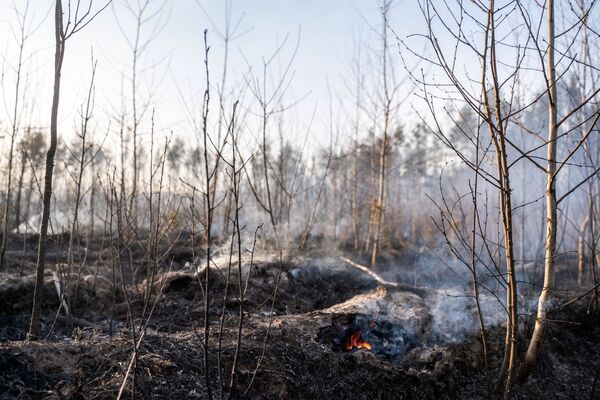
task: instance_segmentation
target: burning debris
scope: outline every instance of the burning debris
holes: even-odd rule
[[[319,338],[321,342],[330,344],[334,350],[350,352],[360,350],[370,351],[370,352],[390,358],[403,354],[409,349],[415,347],[419,342],[414,336],[403,329],[401,325],[392,323],[388,321],[372,319],[364,315],[356,314],[358,315],[348,315],[347,321],[340,317],[333,325],[323,328],[319,334]]]
[[[448,302],[449,294],[432,289],[399,287],[395,288],[381,286],[375,290],[355,296],[347,301],[315,313],[321,320],[317,336],[318,341],[338,352],[351,352],[364,351],[380,356],[390,362],[397,363],[406,358],[413,359],[427,358],[430,349],[435,349],[464,340],[469,334],[477,332],[472,322],[476,317],[469,301],[454,297]],[[452,315],[452,324],[448,318],[448,314]]]
[[[330,346],[336,351],[344,352],[367,351],[391,360],[414,348],[419,347],[428,334],[431,317],[421,294],[401,289],[379,287],[375,290],[355,297],[345,302],[322,311],[329,316],[329,323],[321,325],[318,335],[319,341]]]
[[[357,331],[351,335],[349,339],[345,342],[344,347],[344,349],[350,351],[354,349],[359,349],[364,348],[368,350],[372,350],[372,347],[370,343],[362,340],[361,337],[361,331]]]

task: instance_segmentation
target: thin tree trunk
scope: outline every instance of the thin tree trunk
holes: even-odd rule
[[[590,305],[595,314],[598,310],[598,290],[597,286],[598,282],[598,272],[597,268],[600,264],[597,260],[600,260],[600,254],[597,254],[596,249],[596,237],[595,218],[594,201],[595,197],[593,192],[594,188],[590,184],[589,197],[588,201],[589,203],[588,215],[589,221],[589,234],[590,240],[589,245],[590,263],[588,271],[592,271],[594,290]]]
[[[96,64],[94,63],[92,67],[92,74],[89,88],[85,111],[82,115],[81,145],[78,163],[78,169],[75,181],[76,189],[74,204],[73,218],[70,230],[67,257],[68,270],[72,272],[74,262],[73,249],[73,242],[76,237],[79,244],[79,214],[82,198],[82,185],[86,164],[85,158],[87,151],[87,134],[88,124],[91,117],[91,107],[93,102],[92,98],[93,94]],[[81,272],[81,266],[79,266],[78,273],[78,278],[77,287],[79,284],[79,280]],[[79,245],[77,251],[79,259],[81,256],[80,252],[81,248]]]
[[[357,194],[358,188],[357,173],[357,169],[358,145],[356,142],[354,145],[355,147],[353,153],[352,166],[351,187],[351,218],[353,237],[353,247],[354,251],[359,251],[359,242],[358,219],[358,213]]]
[[[330,149],[324,175],[321,181],[317,195],[317,197],[315,201],[308,221],[306,226],[299,246],[299,250],[304,250],[307,241],[313,226],[316,215],[318,208],[323,192],[324,186],[326,182],[330,167],[332,159],[332,142],[331,141]]]
[[[204,99],[202,115],[203,121],[204,169],[206,184],[204,196],[205,212],[205,255],[206,259],[205,276],[204,305],[204,339],[203,348],[204,376],[208,398],[213,399],[212,394],[209,367],[209,335],[210,323],[209,304],[210,296],[209,292],[210,286],[211,241],[212,220],[213,214],[210,191],[211,183],[211,178],[208,148],[209,140],[207,128],[207,121],[209,109],[210,97],[209,86],[210,88],[208,57],[209,48],[207,41],[207,29],[204,32],[204,44],[206,83],[206,88],[204,94]]]
[[[129,200],[129,213],[135,222],[136,220],[136,203],[135,198],[137,194],[138,174],[139,165],[138,158],[137,140],[139,124],[137,102],[137,67],[139,50],[140,34],[142,22],[142,11],[135,16],[137,18],[135,39],[133,48],[132,61],[132,75],[131,79],[132,97],[132,111],[133,115],[132,136],[133,141],[132,156],[132,164],[133,172],[131,186],[131,192]]]
[[[514,266],[513,219],[512,213],[511,190],[509,170],[506,147],[506,135],[500,97],[500,85],[498,76],[495,29],[495,0],[490,0],[489,5],[487,25],[484,41],[484,49],[482,79],[482,84],[484,104],[489,131],[495,148],[502,222],[505,250],[507,277],[507,317],[504,358],[499,374],[497,389],[499,389],[506,378],[506,384],[503,399],[508,400],[511,396],[516,370],[518,333],[517,284]],[[486,86],[488,39],[489,45],[491,74],[493,83],[494,107],[493,113],[490,103],[488,91]]]
[[[125,209],[127,204],[126,199],[125,168],[126,170],[125,159],[126,150],[125,146],[124,127],[125,122],[124,117],[122,114],[120,122],[119,136],[120,152],[120,172],[119,191],[119,195],[117,211],[122,221],[125,217]],[[123,232],[119,232],[119,237],[122,238]]]
[[[586,230],[589,220],[589,213],[584,219],[581,224],[579,228],[578,247],[578,285],[580,288],[583,287],[583,278],[585,270],[585,238]]]
[[[94,236],[95,214],[95,208],[96,186],[95,182],[96,174],[96,168],[95,157],[92,157],[91,162],[91,170],[92,180],[91,187],[89,204],[90,216],[90,224],[88,234],[88,238],[86,246],[91,246],[92,241]]]
[[[267,122],[268,114],[266,108],[266,104],[263,105],[262,126],[262,149],[263,155],[262,160],[262,164],[264,176],[268,210],[269,218],[273,231],[277,252],[281,252],[280,241],[277,226],[274,215],[272,196],[270,185],[268,164],[267,141]]]
[[[371,247],[371,243],[373,227],[373,223],[376,203],[375,200],[375,158],[373,152],[375,151],[376,143],[373,135],[372,143],[369,154],[370,164],[369,175],[369,193],[368,198],[370,202],[370,209],[367,227],[367,233],[365,237],[364,252],[368,253]]]
[[[5,257],[9,239],[9,210],[11,206],[12,180],[12,175],[14,156],[14,149],[16,137],[18,129],[18,116],[22,66],[23,62],[23,53],[26,37],[25,33],[26,17],[29,4],[28,1],[23,16],[23,20],[21,25],[18,62],[16,70],[16,77],[14,97],[14,105],[11,126],[10,145],[8,159],[8,177],[6,195],[6,200],[3,217],[3,223],[2,242],[0,250],[0,270],[4,270],[6,261]]]
[[[392,100],[388,83],[388,64],[387,17],[391,1],[385,0],[382,5],[382,15],[383,19],[382,24],[382,63],[382,75],[384,95],[384,119],[383,134],[379,157],[379,172],[377,190],[377,197],[374,206],[374,220],[373,232],[374,234],[372,246],[371,261],[371,267],[375,266],[376,260],[380,245],[381,228],[383,217],[385,210],[385,200],[387,163],[388,143],[388,136],[389,124]]]
[[[472,193],[473,209],[473,216],[471,246],[471,256],[472,280],[473,294],[480,327],[480,331],[483,353],[486,378],[486,383],[489,392],[489,379],[488,356],[487,338],[486,338],[484,318],[481,307],[477,269],[477,248],[476,250],[477,240],[476,231],[479,220],[478,201],[480,154],[480,127],[477,130],[475,153],[475,161],[476,169],[474,179],[474,185]],[[413,237],[417,236],[413,232]],[[414,223],[411,225],[414,227]]]
[[[36,340],[39,333],[39,328],[44,276],[46,251],[48,236],[48,228],[52,191],[52,187],[54,160],[57,144],[57,125],[59,101],[61,78],[61,73],[65,50],[65,38],[63,30],[62,0],[56,0],[55,13],[55,60],[53,97],[51,115],[50,136],[50,145],[46,157],[46,167],[44,181],[43,208],[38,249],[36,280],[34,291],[32,314],[29,330],[27,337],[30,340]]]
[[[337,174],[338,170],[338,166],[335,166],[332,177],[333,202],[332,211],[332,215],[333,219],[332,224],[332,236],[334,240],[337,240],[337,235],[338,213],[338,192],[337,188],[338,184]]]
[[[555,48],[554,0],[549,0],[547,4],[548,22],[548,45],[547,62],[548,80],[547,84],[548,90],[548,111],[549,115],[547,155],[546,184],[546,228],[545,251],[545,267],[543,288],[539,298],[537,315],[533,334],[525,358],[520,378],[525,380],[533,368],[540,353],[547,324],[547,315],[554,286],[557,226],[557,210],[555,182],[558,126],[557,121],[557,102],[556,79],[554,56]]]
[[[17,185],[17,194],[15,202],[15,227],[17,230],[17,232],[20,232],[21,216],[22,211],[21,207],[22,193],[24,177],[25,173],[26,161],[27,160],[26,155],[24,151],[21,152],[21,161],[18,184]]]
[[[240,215],[241,204],[240,203],[240,187],[239,174],[241,174],[241,169],[237,171],[237,165],[236,161],[237,157],[237,142],[235,136],[235,124],[237,101],[233,107],[230,130],[232,151],[232,156],[231,171],[233,204],[235,208],[234,212],[232,242],[234,238],[233,236],[237,237],[237,261],[239,308],[239,318],[235,351],[230,375],[228,399],[232,399],[236,392],[237,367],[242,345],[242,334],[244,319],[244,292],[242,272],[242,243],[241,238]]]
[[[379,173],[377,191],[377,197],[374,206],[374,225],[373,230],[374,236],[372,245],[371,260],[371,267],[374,267],[376,263],[376,259],[380,244],[381,226],[384,212],[385,186],[385,174],[387,165],[387,159],[386,155],[387,151],[387,143],[388,141],[387,134],[388,114],[386,112],[384,134],[380,152],[379,165]]]

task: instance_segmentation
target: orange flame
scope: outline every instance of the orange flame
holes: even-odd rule
[[[349,351],[353,349],[354,348],[359,348],[357,349],[363,348],[369,350],[373,349],[372,348],[371,344],[365,341],[361,340],[360,335],[360,331],[356,331],[356,332],[352,334],[346,343],[344,347],[345,349]]]

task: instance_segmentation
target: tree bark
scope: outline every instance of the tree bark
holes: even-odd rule
[[[580,288],[583,287],[584,274],[585,268],[585,234],[589,219],[589,213],[584,219],[581,224],[579,228],[578,247],[578,285]]]
[[[46,157],[46,167],[44,181],[43,208],[38,250],[36,279],[31,320],[27,340],[36,340],[39,333],[40,316],[43,288],[43,282],[45,265],[46,249],[48,238],[48,226],[52,192],[52,187],[54,160],[57,144],[57,124],[61,77],[61,71],[64,57],[65,47],[65,36],[63,30],[63,23],[62,0],[56,0],[55,13],[55,58],[54,81],[53,97],[51,114],[50,139],[50,145]]]
[[[505,248],[507,279],[507,296],[506,305],[507,313],[505,346],[503,362],[499,374],[497,389],[506,381],[504,393],[504,400],[510,399],[514,383],[517,359],[518,327],[517,283],[514,265],[513,221],[512,208],[512,194],[506,145],[506,133],[502,108],[496,48],[495,23],[495,0],[490,0],[489,5],[487,25],[485,32],[482,79],[482,85],[484,104],[489,132],[495,148],[502,222]],[[486,64],[488,44],[489,39],[490,67],[493,85],[494,105],[492,109],[486,84],[486,77],[487,71]]]
[[[555,34],[554,13],[554,0],[549,0],[547,4],[548,22],[548,42],[549,46],[547,56],[548,86],[548,111],[549,115],[546,176],[546,224],[544,284],[539,298],[537,315],[533,334],[525,358],[521,373],[520,379],[524,381],[532,370],[540,353],[547,325],[547,316],[550,300],[554,286],[557,226],[557,204],[555,182],[558,125],[557,124],[557,102],[556,79],[554,55]]]

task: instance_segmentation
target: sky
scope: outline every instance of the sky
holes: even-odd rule
[[[290,73],[292,79],[288,94],[289,102],[300,101],[289,111],[298,125],[292,129],[303,130],[310,125],[316,137],[323,136],[328,124],[330,95],[336,104],[349,95],[346,90],[347,70],[358,41],[371,44],[382,23],[378,0],[232,0],[231,5],[231,19],[235,25],[239,20],[238,36],[231,41],[228,66],[228,88],[240,87],[249,69],[260,71],[263,59],[270,57],[281,44],[285,43],[274,66],[287,64],[299,42]],[[141,100],[149,96],[148,86],[153,88],[152,103],[155,108],[158,130],[182,132],[189,129],[190,112],[198,113],[204,88],[203,31],[208,28],[209,56],[212,88],[214,92],[223,67],[223,42],[216,30],[224,31],[226,0],[150,0],[149,14],[154,12],[162,2],[164,7],[158,16],[142,27],[141,34],[142,42],[158,27],[158,32],[141,59],[139,76]],[[84,103],[90,80],[92,51],[97,64],[95,91],[95,120],[99,126],[106,126],[106,119],[115,120],[118,116],[122,99],[128,103],[132,54],[125,36],[134,39],[136,24],[127,10],[125,0],[113,0],[112,4],[91,23],[67,42],[63,71],[59,125],[63,131],[72,131],[80,107]],[[29,0],[27,27],[32,33],[25,45],[27,80],[27,89],[34,100],[33,110],[35,124],[48,127],[52,85],[52,71],[54,51],[53,2],[49,0]],[[3,130],[10,121],[14,88],[14,71],[9,70],[17,61],[17,42],[10,34],[19,28],[15,8],[22,14],[27,0],[0,0],[0,46],[6,71],[3,86]],[[419,31],[422,18],[414,0],[397,1],[390,14],[390,22],[400,36]],[[93,0],[94,7],[103,3],[99,0]],[[143,0],[128,0],[133,5]],[[343,118],[338,109],[336,118]]]
[[[286,94],[286,105],[294,104],[286,113],[284,127],[292,137],[301,137],[301,132],[310,131],[311,138],[321,146],[328,142],[330,119],[343,128],[350,117],[346,111],[353,100],[347,89],[352,79],[348,71],[356,49],[360,46],[370,74],[375,67],[369,50],[379,44],[378,35],[382,25],[379,0],[113,0],[110,6],[86,27],[68,40],[63,68],[59,122],[63,139],[73,134],[79,111],[86,98],[91,74],[91,53],[96,63],[94,127],[106,131],[109,121],[114,132],[123,109],[131,109],[131,75],[132,53],[129,44],[136,35],[136,24],[128,7],[149,1],[148,14],[155,16],[141,28],[141,42],[153,37],[138,63],[138,88],[139,104],[152,100],[143,118],[147,131],[151,112],[155,111],[156,130],[165,135],[173,131],[175,135],[189,138],[193,119],[198,119],[205,85],[203,43],[203,31],[207,29],[212,98],[215,99],[223,69],[223,40],[219,33],[224,31],[226,10],[229,3],[232,24],[237,26],[229,50],[226,88],[230,102],[240,99],[242,112],[248,115],[256,112],[256,102],[251,101],[251,92],[242,90],[250,76],[260,77],[263,60],[270,58],[281,45],[268,76],[273,87],[288,61],[295,54],[288,76],[290,84]],[[19,18],[28,3],[27,31],[32,33],[25,44],[24,80],[20,89],[26,91],[20,125],[48,127],[53,83],[54,41],[53,0],[0,0],[0,89],[4,98],[0,105],[0,134],[9,132],[14,100],[15,67],[17,63]],[[389,14],[389,24],[396,35],[411,44],[416,52],[425,51],[416,34],[425,32],[425,22],[417,0],[396,0]],[[410,94],[416,89],[408,84],[402,88],[401,97],[407,98],[395,117],[406,126],[419,121],[414,109],[424,108],[421,100]],[[458,56],[459,69],[476,83],[480,73],[478,62],[461,52]],[[401,62],[395,37],[390,33],[390,47],[396,62],[395,78],[402,81],[407,75]],[[498,51],[503,62],[514,60],[514,49],[500,47]],[[439,29],[443,48],[452,53],[451,37]],[[424,64],[414,69],[423,68],[431,81],[438,82],[445,77],[434,73]],[[101,0],[81,0],[84,5],[91,1],[96,9],[106,3]],[[511,21],[504,23],[506,32],[512,32]],[[474,32],[472,38],[477,43],[482,33]],[[535,92],[540,84],[529,84],[531,92]],[[248,127],[251,135],[256,135],[255,128]],[[214,107],[211,116],[219,113]]]

